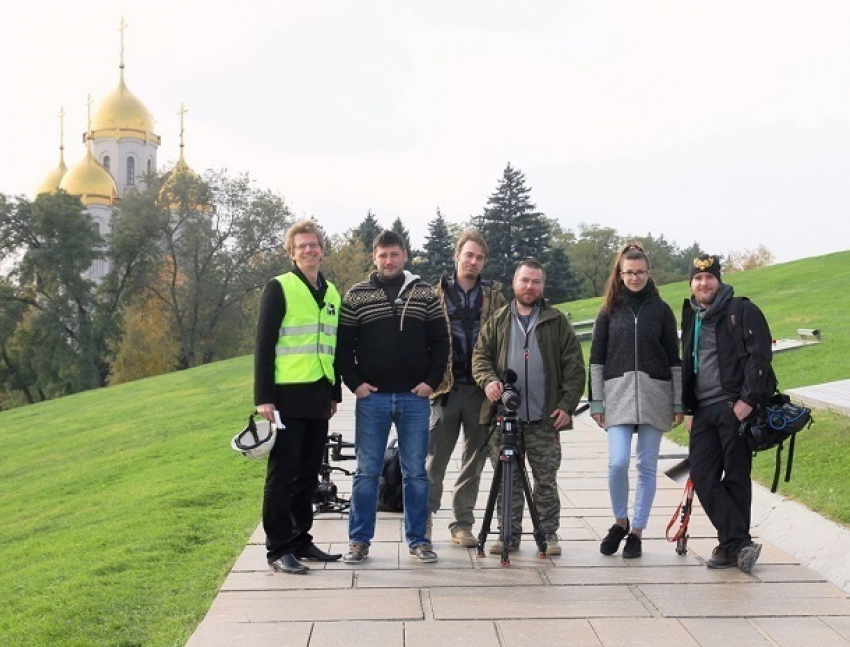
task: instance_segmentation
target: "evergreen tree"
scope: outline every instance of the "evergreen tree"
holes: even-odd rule
[[[353,237],[361,243],[368,254],[371,256],[372,252],[372,245],[375,238],[383,229],[378,222],[374,214],[369,210],[363,221],[352,231]]]
[[[399,235],[403,242],[408,255],[407,261],[404,269],[410,270],[412,265],[412,261],[416,253],[411,247],[410,237],[409,232],[402,222],[400,217],[397,217],[393,223],[390,230]]]
[[[496,190],[489,198],[481,219],[480,229],[486,240],[490,249],[490,260],[488,264],[488,274],[508,287],[511,282],[512,274],[518,262],[526,258],[534,258],[544,262],[552,227],[543,214],[535,210],[537,206],[530,201],[531,188],[526,186],[524,174],[508,164]]]
[[[581,284],[572,268],[569,257],[562,247],[554,247],[549,254],[548,261],[545,265],[546,269],[546,283],[544,295],[551,303],[556,304],[578,299],[581,293]]]
[[[453,267],[453,250],[454,246],[453,239],[445,219],[437,208],[436,217],[428,223],[428,232],[422,255],[422,264],[420,268],[420,274],[424,280],[432,284],[436,284],[442,274],[447,274],[451,272]]]

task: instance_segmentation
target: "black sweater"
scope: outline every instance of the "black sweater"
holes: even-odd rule
[[[344,296],[341,308],[337,360],[345,383],[352,392],[365,382],[378,388],[379,392],[399,393],[409,391],[422,381],[435,390],[443,378],[447,366],[450,347],[446,316],[434,288],[417,277],[405,272],[405,280],[396,299],[391,301],[375,273],[366,281],[355,284]]]

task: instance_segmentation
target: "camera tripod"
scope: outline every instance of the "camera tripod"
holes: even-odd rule
[[[509,554],[512,535],[512,525],[514,474],[519,474],[524,496],[531,517],[533,528],[533,535],[539,551],[538,557],[545,558],[547,546],[545,535],[541,527],[538,513],[532,497],[530,483],[525,464],[525,456],[522,445],[516,412],[502,414],[498,423],[502,431],[502,438],[492,484],[478,540],[478,556],[485,556],[485,543],[489,532],[497,497],[501,494],[500,509],[501,516],[500,533],[500,540],[502,544],[501,566],[510,566]]]
[[[314,509],[313,515],[332,512],[339,513],[346,513],[350,506],[350,501],[338,495],[338,489],[331,479],[332,472],[337,471],[349,476],[354,473],[342,468],[330,465],[330,460],[338,461],[349,460],[355,460],[355,456],[342,454],[343,448],[353,448],[355,444],[343,441],[341,433],[334,432],[330,434],[325,445],[323,460],[319,473],[320,479],[317,489],[313,497]]]

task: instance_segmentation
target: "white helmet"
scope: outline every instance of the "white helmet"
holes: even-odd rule
[[[249,458],[259,459],[268,455],[273,447],[276,439],[277,430],[275,424],[264,419],[260,420],[259,426],[255,423],[254,418],[259,413],[255,412],[249,416],[248,424],[245,429],[232,438],[231,448]]]

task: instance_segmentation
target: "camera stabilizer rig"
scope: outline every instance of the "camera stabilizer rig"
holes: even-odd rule
[[[501,410],[497,422],[501,429],[501,443],[495,468],[493,480],[478,540],[478,557],[485,556],[485,544],[489,531],[498,494],[501,498],[500,505],[501,520],[500,531],[500,540],[502,544],[501,566],[510,566],[509,552],[513,530],[512,525],[514,474],[518,472],[533,526],[533,535],[539,551],[538,557],[545,558],[547,546],[545,535],[541,527],[538,513],[532,497],[530,483],[525,464],[525,456],[517,412],[521,403],[521,396],[514,385],[518,376],[513,370],[507,369],[502,379],[504,390],[500,400]]]
[[[330,460],[338,461],[355,460],[355,455],[343,455],[342,450],[354,447],[354,443],[343,441],[341,433],[336,432],[329,434],[324,450],[323,461],[319,472],[320,480],[316,491],[313,497],[314,509],[314,516],[319,514],[332,512],[341,513],[347,512],[350,506],[350,501],[338,495],[338,489],[331,479],[331,473],[335,471],[351,476],[353,472],[342,468],[330,465]]]

